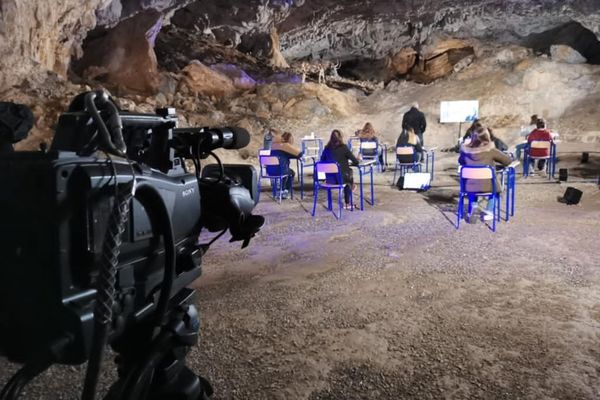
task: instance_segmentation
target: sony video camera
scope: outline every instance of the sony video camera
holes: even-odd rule
[[[59,120],[52,144],[48,150],[0,154],[0,354],[25,365],[5,387],[0,399],[16,399],[25,384],[53,363],[78,364],[89,361],[83,398],[93,400],[104,347],[109,343],[118,354],[119,380],[112,386],[106,399],[202,399],[211,394],[210,384],[185,367],[185,353],[196,343],[199,319],[191,300],[193,290],[187,286],[201,275],[201,257],[210,244],[198,243],[201,228],[213,232],[231,232],[231,241],[242,241],[244,248],[264,223],[264,218],[250,213],[257,202],[256,173],[252,166],[237,167],[232,175],[213,152],[216,148],[239,149],[249,144],[249,133],[241,128],[178,128],[174,109],[158,109],[155,115],[123,112],[102,92],[87,92],[77,96]],[[209,156],[214,156],[218,162],[210,174],[201,174],[201,162]],[[186,160],[193,162],[195,172],[189,172]]]

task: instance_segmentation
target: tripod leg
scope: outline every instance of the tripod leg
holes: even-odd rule
[[[199,324],[197,309],[192,305],[180,304],[171,311],[169,323],[161,328],[161,332],[148,343],[141,343],[134,341],[141,336],[134,334],[120,344],[118,351],[121,353],[119,374],[120,378],[111,388],[104,400],[157,400],[161,399],[178,400],[208,400],[214,391],[207,380],[194,374],[185,364],[185,359],[190,347],[197,343]],[[148,325],[147,329],[152,329],[152,325]]]

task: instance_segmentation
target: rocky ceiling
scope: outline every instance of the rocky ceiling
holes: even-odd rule
[[[208,40],[227,48],[236,48],[242,53],[258,59],[273,58],[274,51],[279,58],[273,65],[281,67],[298,60],[377,60],[394,54],[406,46],[423,53],[431,41],[439,36],[527,44],[541,51],[547,51],[548,41],[565,40],[591,62],[599,62],[597,37],[600,32],[600,2],[593,0],[466,0],[459,2],[448,0],[397,1],[381,0],[232,0],[210,1],[162,0],[64,0],[46,1],[0,0],[0,88],[22,83],[25,78],[32,79],[47,72],[66,77],[71,69],[77,77],[87,70],[88,78],[119,79],[126,83],[141,75],[147,76],[131,90],[146,91],[156,89],[157,85],[154,75],[171,48],[181,47],[182,37],[191,43]],[[154,46],[158,36],[163,56],[156,60]],[[169,43],[167,32],[178,32]],[[577,28],[567,28],[575,20]]]

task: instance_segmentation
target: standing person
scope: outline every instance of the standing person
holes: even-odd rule
[[[426,129],[426,120],[423,112],[420,111],[418,103],[414,102],[408,111],[404,114],[402,122],[402,129],[407,129],[408,127],[412,127],[415,133],[419,138],[422,146],[424,143],[423,135]]]
[[[545,119],[539,118],[536,123],[536,127],[527,137],[527,144],[531,144],[532,141],[546,141],[553,142],[553,136],[551,132],[546,128],[546,124]],[[529,149],[529,155],[536,157],[549,157],[549,149]],[[539,159],[537,167],[541,174],[545,168],[546,159]],[[533,165],[535,160],[530,160],[533,167]]]
[[[343,183],[347,184],[344,189],[344,197],[346,208],[350,208],[352,192],[354,184],[353,177],[353,173],[348,162],[349,161],[354,165],[358,165],[359,161],[352,153],[343,140],[343,136],[340,130],[334,129],[331,134],[329,141],[325,147],[321,157],[321,161],[328,162],[336,162],[339,166],[343,182],[337,182],[337,175],[328,176],[326,177],[328,182],[338,184]]]
[[[506,166],[512,162],[512,158],[495,148],[494,144],[491,139],[488,130],[483,126],[476,129],[472,136],[470,142],[462,145],[459,158],[459,164],[467,166],[478,165],[487,165],[492,166],[495,171],[496,162]],[[466,186],[467,191],[480,192],[492,192],[491,182],[488,181],[482,182],[474,180],[469,182],[467,179]],[[488,221],[493,219],[494,213],[495,199],[488,200],[487,207],[482,211],[484,212],[483,219]],[[502,189],[496,180],[496,189],[498,192]],[[468,222],[473,222],[472,215],[467,215]]]
[[[414,132],[413,128],[409,127],[409,128],[403,130],[399,136],[396,143],[396,147],[405,146],[412,146],[414,149],[414,158],[410,160],[410,156],[404,155],[397,155],[397,158],[400,163],[408,164],[414,162],[420,162],[421,158],[422,148],[419,138]]]
[[[530,118],[530,124],[527,126],[521,126],[520,135],[527,139],[527,135],[537,128],[536,124],[538,119],[539,119],[537,114],[533,114]],[[525,141],[516,145],[515,150],[515,158],[520,161],[522,152],[527,146],[527,141]]]
[[[267,166],[267,171],[269,174],[276,175],[280,173],[287,176],[282,179],[282,198],[287,198],[291,189],[295,174],[293,170],[289,168],[290,160],[300,158],[302,155],[302,151],[293,145],[294,139],[290,132],[285,132],[280,136],[274,136],[274,140],[271,146],[271,155],[279,157],[280,167],[271,166]]]

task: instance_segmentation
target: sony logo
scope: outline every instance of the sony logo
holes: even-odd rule
[[[195,188],[190,188],[182,191],[182,197],[186,197],[191,195],[195,193]]]

